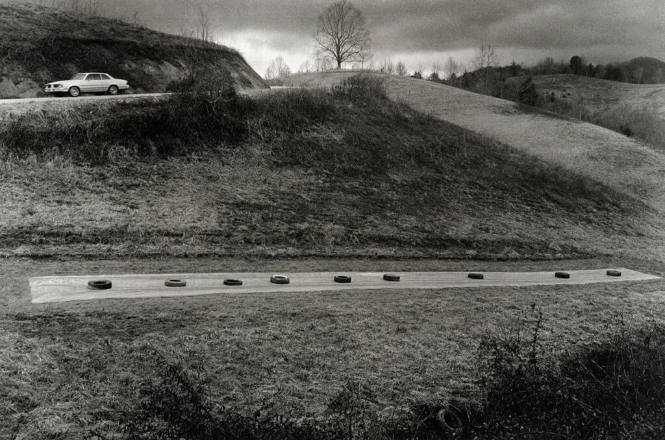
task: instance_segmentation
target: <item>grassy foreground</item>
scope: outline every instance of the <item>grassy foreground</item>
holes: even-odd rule
[[[409,270],[539,270],[557,268],[553,263],[500,263],[309,260],[295,262],[204,259],[190,260],[157,260],[43,262],[8,260],[0,272],[8,282],[0,290],[4,303],[1,317],[0,394],[3,402],[0,433],[8,438],[140,438],[144,439],[301,438],[452,438],[461,431],[492,439],[502,431],[506,438],[603,438],[603,433],[659,432],[658,398],[662,397],[663,345],[662,336],[663,282],[578,286],[293,294],[226,295],[180,299],[112,301],[30,307],[25,286],[27,277],[43,273],[146,272],[179,270],[210,271],[223,267],[232,270],[358,270],[402,268]],[[582,262],[566,262],[566,267],[612,266],[612,261]],[[552,436],[524,436],[527,431],[550,432]],[[610,399],[622,399],[619,406],[602,406]],[[626,356],[641,356],[631,364],[625,364]]]
[[[662,282],[550,287],[243,295],[95,302],[31,306],[26,288],[28,277],[58,273],[290,270],[535,270],[626,265],[659,272],[659,264],[621,258],[558,262],[526,262],[521,259],[549,259],[602,254],[640,254],[649,247],[655,220],[647,207],[604,186],[388,101],[377,82],[354,78],[330,92],[290,92],[248,100],[224,93],[183,95],[167,103],[136,104],[57,115],[27,115],[0,127],[1,185],[6,216],[0,216],[0,247],[6,256],[0,267],[0,430],[1,439],[262,439],[609,438],[658,438],[662,434],[663,362]],[[306,256],[368,256],[373,258],[302,258]],[[439,257],[473,259],[486,261],[447,261]],[[163,258],[192,255],[212,257],[192,259]],[[239,254],[243,259],[211,258]],[[273,257],[299,255],[298,261]],[[520,259],[520,264],[495,261]],[[58,258],[23,259],[19,256]]]

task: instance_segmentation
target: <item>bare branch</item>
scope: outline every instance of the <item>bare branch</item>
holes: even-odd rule
[[[323,12],[318,19],[317,31],[314,37],[321,55],[327,56],[334,60],[339,68],[346,62],[366,62],[370,57],[370,39],[369,32],[365,28],[365,19],[361,12],[347,0],[341,0],[334,3]]]

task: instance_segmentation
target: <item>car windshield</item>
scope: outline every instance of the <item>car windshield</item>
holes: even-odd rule
[[[85,78],[85,74],[80,73],[73,75],[71,78],[71,80],[81,80]]]

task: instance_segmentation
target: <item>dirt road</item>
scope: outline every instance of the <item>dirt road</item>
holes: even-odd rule
[[[163,99],[171,95],[170,93],[143,93],[141,94],[122,94],[113,96],[109,95],[84,95],[77,97],[50,97],[15,99],[0,99],[0,120],[7,117],[19,115],[32,111],[55,111],[66,108],[79,107],[90,104],[112,102],[126,102],[142,100],[151,100],[155,101]],[[238,93],[250,96],[268,92],[272,89],[252,89],[250,90],[242,90]],[[285,87],[277,87],[272,90],[282,89]]]
[[[149,94],[123,94],[114,96],[106,95],[84,95],[76,98],[70,97],[50,97],[38,98],[16,99],[0,99],[0,119],[18,115],[33,111],[56,111],[62,109],[82,106],[95,103],[114,102],[126,102],[140,100],[157,100],[162,99],[170,94],[158,93],[153,93]]]

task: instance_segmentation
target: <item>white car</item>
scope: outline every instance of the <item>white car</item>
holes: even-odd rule
[[[121,91],[129,89],[129,85],[126,80],[116,79],[105,73],[78,73],[68,80],[47,83],[43,91],[48,94],[68,94],[73,97],[77,97],[82,93],[97,93],[101,92],[116,95]]]

